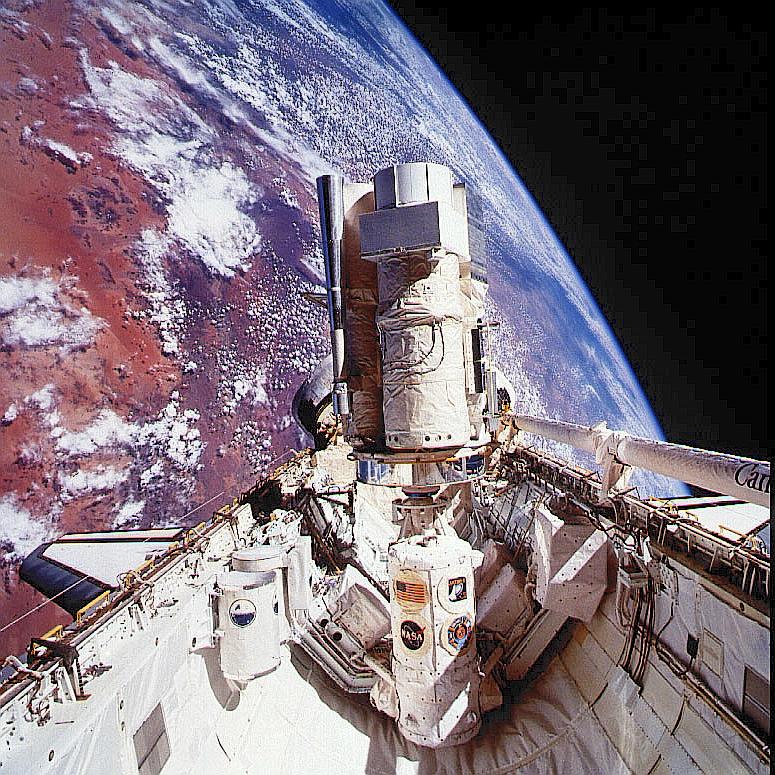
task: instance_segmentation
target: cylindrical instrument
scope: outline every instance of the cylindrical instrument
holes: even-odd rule
[[[342,268],[341,245],[344,223],[343,179],[336,175],[325,175],[317,178],[318,198],[326,278],[327,300],[332,347],[333,367],[333,407],[336,415],[348,415],[350,411],[344,368],[345,351],[344,328],[344,308],[342,294]]]
[[[287,564],[287,546],[282,544],[270,544],[241,549],[232,553],[231,560],[231,570],[253,573],[271,573],[275,579],[275,599],[277,604],[278,638],[280,642],[286,641],[290,635],[290,624],[286,607],[286,602],[284,570]]]
[[[219,593],[217,598],[218,628],[221,634],[219,642],[220,664],[224,677],[240,682],[245,682],[276,669],[280,659],[280,651],[278,631],[278,617],[275,607],[275,574],[271,572],[258,572],[231,571],[218,575],[217,582]]]

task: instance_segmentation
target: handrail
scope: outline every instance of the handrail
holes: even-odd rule
[[[76,618],[75,616],[76,625],[80,626],[82,623],[84,615],[89,611],[99,606],[106,604],[109,600],[111,592],[110,590],[106,590],[86,604],[76,612]]]

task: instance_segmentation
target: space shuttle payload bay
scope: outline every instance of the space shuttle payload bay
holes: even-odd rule
[[[332,345],[332,357],[298,390],[293,413],[313,442],[196,527],[67,535],[36,549],[22,565],[22,577],[74,616],[73,624],[33,639],[25,659],[8,658],[0,687],[0,763],[2,772],[135,773],[467,773],[554,772],[769,772],[769,464],[635,437],[597,425],[592,428],[513,413],[520,399],[492,362],[485,311],[486,273],[463,187],[439,164],[409,164],[386,168],[365,185],[326,175],[318,183]],[[698,498],[644,499],[626,486],[632,467],[646,468],[720,493]],[[540,436],[592,453],[599,471],[587,471],[533,443]]]

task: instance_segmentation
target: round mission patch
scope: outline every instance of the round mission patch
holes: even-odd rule
[[[463,614],[452,619],[446,627],[446,635],[443,635],[443,641],[442,645],[452,654],[457,654],[466,649],[470,642],[473,631],[473,622],[470,616]]]
[[[229,609],[229,616],[233,624],[238,627],[246,627],[252,624],[256,617],[256,609],[254,604],[250,600],[244,599],[237,599],[231,605]]]
[[[400,622],[399,631],[400,639],[406,653],[414,657],[419,657],[425,654],[431,644],[432,636],[428,638],[428,624],[420,617],[406,618]]]

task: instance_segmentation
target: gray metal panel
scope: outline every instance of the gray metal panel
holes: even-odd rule
[[[159,775],[170,756],[170,750],[166,732],[158,741],[141,767],[139,766],[138,775]]]
[[[468,229],[469,252],[472,262],[471,272],[473,277],[483,282],[487,282],[487,255],[486,236],[483,218],[483,212],[481,198],[475,191],[466,192],[466,209]]]
[[[438,164],[429,163],[426,165],[427,173],[427,181],[428,199],[431,201],[436,200],[445,203],[450,206],[453,206],[452,195],[452,178],[450,170],[446,167]],[[464,209],[461,214],[466,214]]]
[[[397,205],[402,205],[429,201],[427,169],[427,165],[423,163],[409,163],[395,166],[395,172]]]
[[[456,211],[463,215],[467,215],[467,191],[464,183],[455,183],[452,192],[452,205]]]
[[[374,180],[375,206],[377,210],[388,208],[394,208],[396,204],[395,175],[395,167],[391,167],[381,170],[375,175]]]
[[[472,262],[471,270],[473,278],[488,283],[486,240],[484,232],[475,221],[469,218],[468,223],[468,231],[469,251]]]
[[[441,246],[440,222],[437,203],[431,202],[412,206],[382,210],[360,216],[361,251],[363,255],[385,253],[403,248],[411,248],[422,247],[429,248]]]
[[[361,253],[364,257],[393,254],[407,250],[431,250],[437,248],[442,248],[467,258],[468,250],[465,220],[454,210],[436,202],[427,203],[382,210],[360,216]]]
[[[746,666],[745,669],[744,685],[744,690],[746,698],[750,698],[769,713],[770,707],[770,686],[768,681],[752,669]]]
[[[151,713],[133,736],[133,740],[137,761],[139,775],[159,775],[170,756],[170,751],[164,718],[161,705],[157,704]]]

